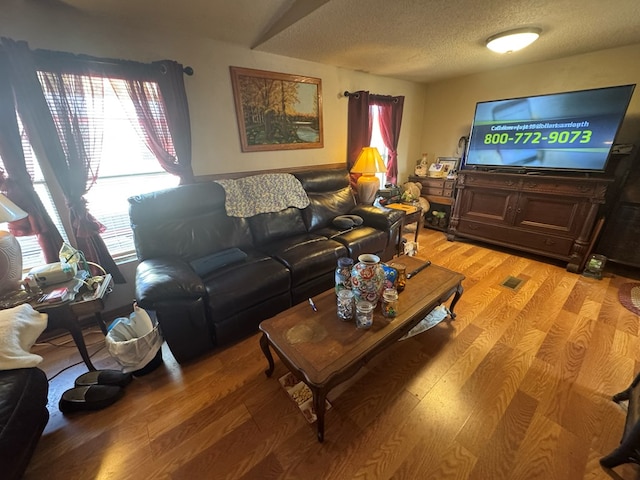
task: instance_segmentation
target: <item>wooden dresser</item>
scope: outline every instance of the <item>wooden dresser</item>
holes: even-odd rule
[[[424,226],[443,231],[447,230],[455,195],[455,189],[456,179],[424,177],[409,175],[409,181],[422,184],[421,196],[428,200],[430,204],[430,209],[424,213]],[[436,222],[432,221],[433,214],[430,212],[435,211],[444,211],[446,215],[444,224],[440,225]]]
[[[553,258],[568,261],[567,270],[576,273],[581,272],[591,242],[595,223],[605,199],[606,190],[611,180],[604,178],[533,175],[486,172],[462,172],[458,174],[456,187],[457,195],[449,227],[448,238],[464,237],[491,243]]]

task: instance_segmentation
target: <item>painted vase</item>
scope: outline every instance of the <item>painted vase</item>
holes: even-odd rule
[[[352,269],[351,276],[352,288],[356,302],[362,300],[370,302],[375,306],[380,298],[386,278],[384,270],[380,263],[380,258],[372,254],[363,254],[358,257],[358,263]]]

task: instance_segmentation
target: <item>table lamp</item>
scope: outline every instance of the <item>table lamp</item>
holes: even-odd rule
[[[376,194],[380,187],[380,180],[374,175],[377,173],[382,173],[386,171],[386,168],[377,147],[363,147],[351,171],[353,173],[359,173],[362,175],[358,178],[356,187],[360,203],[367,204],[373,204]]]
[[[20,245],[15,237],[7,231],[0,230],[0,296],[17,289],[22,276],[22,254]],[[10,222],[22,219],[29,215],[21,209],[5,196],[0,193],[0,223]]]

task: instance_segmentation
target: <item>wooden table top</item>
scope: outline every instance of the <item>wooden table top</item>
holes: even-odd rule
[[[337,317],[336,295],[333,288],[313,298],[318,311],[314,312],[307,302],[301,303],[261,323],[259,328],[267,337],[271,345],[285,362],[294,366],[310,385],[325,386],[335,377],[382,350],[391,342],[402,336],[437,306],[449,298],[464,279],[463,275],[435,265],[431,265],[407,281],[405,289],[399,294],[398,315],[394,320],[383,317],[379,306],[375,308],[373,326],[367,330],[356,329],[355,321],[345,322]],[[425,262],[407,256],[394,259],[391,263],[406,264],[407,274]]]

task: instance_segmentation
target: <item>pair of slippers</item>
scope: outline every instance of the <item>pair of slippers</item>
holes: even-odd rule
[[[98,370],[94,371],[90,371],[78,377],[75,381],[75,387],[64,392],[61,397],[59,403],[59,408],[62,413],[69,413],[78,411],[95,410],[105,408],[116,402],[123,395],[125,386],[131,381],[132,377],[131,373],[125,373],[115,370]]]

